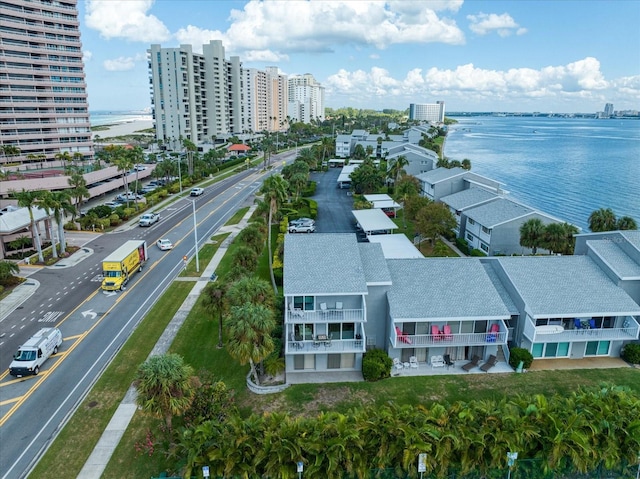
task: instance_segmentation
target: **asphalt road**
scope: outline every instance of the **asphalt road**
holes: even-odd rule
[[[183,256],[193,257],[195,253],[195,239],[192,200],[195,200],[199,248],[239,208],[248,203],[266,175],[250,170],[205,188],[205,193],[200,197],[180,199],[160,212],[161,221],[148,229],[134,226],[123,232],[100,235],[84,246],[93,250],[93,255],[71,268],[58,270],[46,268],[32,275],[41,285],[32,297],[0,324],[1,331],[12,331],[12,336],[5,342],[0,355],[0,407],[0,472],[2,479],[24,477],[76,409],[100,375],[159,296],[167,289],[183,267]],[[128,239],[146,239],[149,246],[149,258],[142,272],[134,275],[125,292],[107,293],[100,291],[101,260]],[[8,375],[7,367],[16,348],[37,330],[45,326],[57,326],[62,330],[64,342],[59,353],[45,363],[39,375],[16,379]],[[174,250],[162,252],[156,248],[155,241],[161,237],[169,237],[175,245]],[[293,153],[279,154],[279,167],[283,159],[291,159]]]

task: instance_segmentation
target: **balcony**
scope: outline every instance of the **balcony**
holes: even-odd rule
[[[481,346],[501,344],[507,344],[509,331],[501,320],[499,323],[499,330],[494,332],[467,333],[429,334],[406,334],[396,328],[392,323],[390,333],[390,340],[393,348],[397,348],[401,349],[408,348],[443,347],[476,346]]]
[[[365,353],[365,343],[364,339],[349,339],[337,340],[333,339],[330,341],[315,341],[311,340],[295,341],[287,341],[285,354],[325,354],[348,353]]]
[[[559,325],[556,327],[540,326],[536,327],[531,319],[525,323],[524,336],[533,342],[539,343],[546,342],[552,343],[565,342],[606,341],[604,340],[612,341],[621,340],[625,341],[638,339],[640,330],[640,326],[635,317],[627,317],[623,318],[616,318],[615,327],[598,327],[594,328],[588,327],[574,327],[570,329]]]
[[[285,317],[285,323],[318,323],[341,322],[347,322],[351,323],[358,322],[364,322],[365,320],[364,309],[344,309],[340,310],[334,309],[329,309],[325,311],[317,311],[287,310]]]

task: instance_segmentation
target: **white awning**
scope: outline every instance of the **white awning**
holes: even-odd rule
[[[374,232],[391,232],[399,227],[380,209],[367,209],[365,210],[353,210],[352,212],[358,223],[364,232],[368,235],[372,234]]]
[[[425,257],[422,254],[404,234],[389,234],[387,235],[372,235],[368,237],[370,243],[379,243],[382,248],[385,259],[421,258]]]

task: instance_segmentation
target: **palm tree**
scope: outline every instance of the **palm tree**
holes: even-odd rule
[[[47,217],[51,217],[51,212],[54,208],[52,196],[50,191],[42,191],[39,199],[39,203],[41,207],[46,211]],[[52,256],[54,259],[58,259],[58,250],[55,237],[53,233],[53,226],[51,221],[48,221],[49,227],[48,235],[51,239],[52,249]]]
[[[207,284],[203,292],[202,298],[203,302],[203,307],[210,313],[218,312],[218,343],[217,348],[220,349],[223,347],[223,315],[226,309],[227,302],[225,297],[227,290],[226,285],[217,281],[216,282]]]
[[[395,160],[388,169],[388,178],[393,180],[395,184],[403,173],[405,167],[409,165],[409,160],[403,155],[399,155]]]
[[[75,216],[79,215],[79,211],[83,198],[90,198],[90,194],[87,188],[87,184],[86,180],[82,174],[76,172],[71,175],[68,179],[68,183],[71,188],[68,191],[69,195],[74,199],[74,204],[75,206],[73,214],[75,220]]]
[[[0,261],[0,284],[5,280],[10,278],[15,275],[19,273],[20,270],[18,264],[12,261]]]
[[[638,228],[637,222],[632,217],[628,216],[625,216],[621,217],[617,220],[616,229],[619,230],[637,230]]]
[[[403,218],[403,228],[406,229],[406,217],[407,215],[405,207],[407,200],[411,197],[418,196],[420,191],[420,186],[419,181],[415,176],[408,175],[399,179],[394,186],[394,200],[398,201],[402,204],[403,210],[402,214]]]
[[[162,355],[152,356],[139,367],[135,384],[138,394],[136,402],[142,409],[158,417],[164,418],[168,429],[172,430],[172,418],[183,414],[189,407],[195,390],[193,378],[193,369],[185,363],[182,357],[176,354],[166,354]]]
[[[268,252],[270,273],[274,294],[277,294],[277,287],[273,270],[273,257],[271,245],[272,243],[272,229],[273,217],[277,212],[279,205],[287,198],[288,184],[280,174],[276,174],[271,176],[264,181],[261,191],[264,195],[264,199],[269,205],[268,232]]]
[[[49,206],[53,212],[58,228],[58,237],[60,244],[60,250],[63,254],[66,250],[66,240],[64,228],[64,214],[67,213],[75,214],[75,209],[71,202],[71,197],[68,190],[59,190],[51,192],[47,195],[47,199]]]
[[[244,304],[250,304],[257,305],[261,304],[269,308],[274,307],[274,296],[268,282],[256,276],[247,276],[235,282],[231,285],[226,293],[227,300],[230,306],[241,306]]]
[[[69,151],[62,151],[64,152],[59,152],[55,154],[55,158],[63,163],[66,172],[69,168],[73,158],[72,157]]]
[[[566,231],[562,224],[558,223],[550,223],[545,227],[543,240],[541,246],[553,253],[561,253],[567,249],[566,244]]]
[[[545,224],[538,218],[532,218],[521,225],[519,230],[520,232],[520,245],[524,247],[531,248],[534,256],[537,252],[537,248],[540,247],[543,242],[545,230]]]
[[[33,208],[36,207],[42,193],[41,191],[27,191],[24,189],[20,192],[14,192],[14,195],[18,201],[18,206],[26,207],[28,210],[30,220],[33,243],[36,247],[38,255],[39,262],[44,263],[44,260],[38,227],[33,214]]]
[[[612,231],[616,229],[616,217],[614,212],[609,208],[600,208],[600,209],[593,211],[589,217],[588,221],[589,223],[589,227],[592,232],[597,232]]]
[[[245,304],[231,307],[229,321],[229,339],[227,347],[230,355],[242,365],[249,363],[252,376],[256,384],[260,384],[259,377],[255,365],[270,355],[274,348],[274,344],[271,334],[276,325],[273,311],[264,305]]]
[[[127,205],[129,201],[127,175],[128,173],[134,165],[132,157],[128,155],[124,148],[119,147],[118,152],[113,162],[121,174],[125,191],[125,196],[127,199]]]

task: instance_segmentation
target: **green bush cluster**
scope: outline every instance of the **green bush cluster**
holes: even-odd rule
[[[518,347],[510,348],[510,354],[509,363],[514,369],[518,367],[520,361],[523,361],[523,367],[526,369],[530,368],[534,358],[532,354],[526,349]]]
[[[384,350],[378,349],[373,349],[368,351],[363,355],[362,366],[363,377],[367,381],[376,381],[390,377],[390,374],[393,363],[392,359],[387,354]]]
[[[302,191],[301,195],[304,197],[310,197],[315,195],[317,183],[314,181],[309,181],[306,188]]]
[[[479,249],[475,248],[471,250],[470,255],[470,256],[475,257],[485,257],[488,255]]]
[[[631,343],[624,346],[622,351],[621,356],[624,360],[632,364],[640,364],[640,344],[635,343]]]

